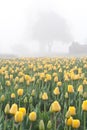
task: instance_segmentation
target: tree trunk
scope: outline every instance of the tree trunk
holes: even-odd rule
[[[48,52],[51,52],[52,47],[53,43],[52,42],[48,42]]]

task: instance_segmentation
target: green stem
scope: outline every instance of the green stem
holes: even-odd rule
[[[64,130],[68,130],[68,127],[66,126],[65,125]]]
[[[6,124],[7,124],[5,119],[4,124],[4,130],[6,130]]]
[[[69,126],[69,130],[71,130],[71,126]]]
[[[66,130],[66,127],[64,127],[64,130]]]
[[[41,102],[39,99],[39,109],[40,111]]]
[[[86,112],[84,110],[84,130],[86,130]]]
[[[0,105],[0,115],[2,112],[2,102]]]
[[[32,111],[32,104],[30,104],[30,111]]]
[[[56,95],[56,101],[58,99],[58,95]]]
[[[44,100],[44,114],[46,111],[46,102]]]
[[[66,126],[66,130],[68,130],[68,126]]]
[[[81,104],[81,99],[79,94],[79,114],[80,116],[80,112]]]
[[[32,128],[32,122],[31,122],[29,130],[33,129]]]
[[[70,95],[69,93],[68,105],[69,107],[70,105]]]
[[[20,96],[19,98],[19,108],[20,106]]]
[[[19,124],[18,124],[14,127],[16,127],[16,130],[19,130]]]
[[[16,130],[19,130],[19,127],[17,125]]]
[[[20,130],[22,130],[22,122],[20,125]]]
[[[14,130],[14,121],[13,119],[12,130]]]
[[[54,117],[55,125],[54,126],[54,130],[56,130],[56,114],[55,112]]]

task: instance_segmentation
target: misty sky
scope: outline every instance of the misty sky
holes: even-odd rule
[[[38,20],[38,17],[41,12],[48,12],[52,11],[64,17],[67,23],[70,28],[72,34],[74,38],[74,40],[79,41],[82,45],[87,38],[87,0],[1,0],[0,3],[0,53],[12,53],[16,54],[17,52],[21,53],[26,54],[33,49],[33,51],[38,51],[38,47],[34,45],[36,45],[35,41],[32,41],[32,28],[37,20]],[[68,50],[68,45],[61,46],[63,45],[59,44],[57,45],[59,49],[57,50],[60,52],[67,52]],[[56,49],[55,45],[54,48],[55,49]],[[26,53],[25,51],[26,49]]]

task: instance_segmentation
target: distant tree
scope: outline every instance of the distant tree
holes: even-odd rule
[[[26,44],[20,43],[18,44],[16,44],[11,46],[11,51],[12,49],[13,53],[19,56],[24,55],[24,56],[28,56],[29,54],[29,48],[27,44],[25,43]]]
[[[39,16],[38,20],[33,27],[33,32],[32,36],[33,40],[35,40],[39,41],[39,45],[41,52],[45,51],[47,45],[49,50],[50,52],[54,41],[61,41],[63,43],[70,43],[68,42],[72,41],[72,36],[70,32],[69,28],[64,18],[63,19],[60,15],[56,14],[53,12],[47,13],[47,12],[45,13],[41,13]]]

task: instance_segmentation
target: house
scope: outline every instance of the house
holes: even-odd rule
[[[87,53],[87,44],[82,44],[84,45],[77,43],[79,42],[74,42],[70,45],[69,50],[69,52],[72,56],[73,54],[76,55],[80,55],[78,54],[82,55],[86,55]]]

